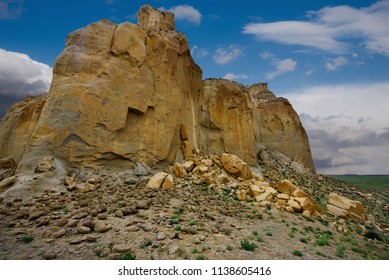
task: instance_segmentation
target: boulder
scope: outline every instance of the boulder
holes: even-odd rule
[[[194,161],[190,160],[191,161],[186,161],[182,166],[187,172],[191,172],[196,165],[195,165]]]
[[[235,155],[224,153],[223,152],[220,159],[222,164],[226,171],[232,175],[246,179],[251,179],[252,177],[251,171],[249,166],[248,165],[248,164],[243,161],[238,157]]]
[[[182,178],[186,176],[187,174],[187,172],[185,168],[180,164],[176,162],[174,162],[173,169],[174,175],[179,178]]]
[[[339,195],[335,193],[330,193],[328,202],[327,207],[328,212],[336,216],[342,217],[352,221],[360,222],[362,223],[366,221],[367,214],[361,202],[349,199],[345,197]]]
[[[283,193],[289,195],[291,195],[296,189],[296,188],[289,180],[285,179],[278,182],[277,189],[278,192]]]
[[[151,177],[151,178],[148,182],[146,186],[146,188],[153,188],[151,189],[159,188],[161,187],[164,181],[168,174],[164,172],[159,172]]]

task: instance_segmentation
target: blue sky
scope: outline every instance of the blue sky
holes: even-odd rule
[[[246,84],[269,81],[269,87],[278,96],[283,96],[289,99],[300,116],[309,136],[316,165],[319,172],[330,174],[353,173],[365,174],[378,173],[389,173],[389,74],[389,0],[379,1],[283,1],[279,0],[267,1],[242,0],[238,1],[176,1],[154,0],[147,1],[109,0],[82,1],[0,0],[0,118],[10,103],[21,99],[28,94],[37,94],[48,89],[55,59],[63,50],[67,34],[90,23],[106,18],[116,23],[127,21],[136,23],[136,13],[143,4],[149,4],[157,8],[174,11],[176,20],[176,29],[185,33],[191,47],[192,55],[203,71],[203,77],[227,78]]]

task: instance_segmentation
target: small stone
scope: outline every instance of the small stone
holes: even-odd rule
[[[66,229],[62,228],[63,229],[60,229],[52,234],[53,237],[55,238],[59,238],[65,235],[66,235]]]
[[[151,244],[151,248],[159,248],[161,245],[161,243],[159,242],[155,241]]]
[[[202,159],[201,162],[203,165],[210,167],[212,167],[213,163],[214,162],[210,159]]]
[[[178,245],[174,244],[175,245],[170,246],[168,252],[169,255],[173,255],[177,252],[179,248]]]
[[[99,214],[98,213],[97,218],[100,220],[106,220],[107,218],[107,214],[103,213]]]
[[[177,232],[172,232],[171,234],[170,232],[169,238],[172,239],[179,239],[180,237],[179,238],[179,233]]]
[[[125,207],[118,211],[121,211],[124,216],[127,216],[132,214],[136,214],[140,211],[135,206],[131,206],[129,207]],[[145,207],[144,205],[143,207]]]
[[[206,238],[203,234],[200,234],[196,236],[198,237],[200,241],[204,241]]]
[[[68,228],[69,227],[73,227],[77,226],[78,222],[78,221],[74,219],[70,219],[67,223]]]
[[[57,255],[56,254],[55,252],[48,252],[43,254],[43,259],[47,260],[51,260],[55,259]]]
[[[65,186],[70,186],[74,185],[75,181],[75,178],[74,177],[66,176],[63,181]]]
[[[289,199],[289,195],[288,195],[284,193],[280,193],[279,195],[278,193],[276,197],[279,199],[288,201]]]
[[[156,240],[160,241],[165,239],[166,238],[166,234],[163,232],[162,232],[158,233],[158,235],[156,236]]]
[[[97,222],[95,225],[94,231],[100,233],[104,233],[112,229],[112,226],[111,225],[100,222]]]
[[[119,245],[115,245],[112,247],[112,251],[118,253],[124,253],[131,252],[132,250],[132,249],[131,245],[127,244],[121,244]]]
[[[115,216],[119,218],[122,218],[124,215],[122,211],[121,210],[117,210],[116,212],[115,210]]]
[[[143,201],[138,201],[138,204],[136,208],[138,209],[142,209],[146,210],[149,209],[151,205],[151,201],[149,200],[141,200]]]
[[[148,174],[147,168],[145,167],[143,163],[136,163],[134,167],[134,172],[136,176],[147,176]]]
[[[29,220],[35,220],[44,215],[46,213],[43,211],[36,211],[32,212],[29,216]]]
[[[91,232],[91,229],[89,227],[80,225],[81,226],[77,226],[77,231],[82,234],[86,234]]]
[[[141,229],[146,232],[148,232],[154,229],[153,225],[149,223],[138,223],[137,226]]]

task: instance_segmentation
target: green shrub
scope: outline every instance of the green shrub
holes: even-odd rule
[[[35,237],[33,236],[31,236],[27,235],[29,236],[24,236],[22,237],[22,241],[27,244],[28,243],[32,242],[33,241]]]
[[[344,258],[345,254],[345,250],[346,248],[342,245],[338,245],[336,249],[336,256],[338,256],[340,258]]]
[[[122,260],[134,260],[136,259],[136,255],[134,253],[130,252],[128,253],[122,254],[121,257]]]
[[[293,255],[300,257],[304,256],[303,255],[303,253],[299,250],[293,250],[292,254],[293,252]]]
[[[246,240],[241,241],[241,248],[248,251],[254,251],[257,247],[257,245],[253,243],[251,243],[245,239]]]

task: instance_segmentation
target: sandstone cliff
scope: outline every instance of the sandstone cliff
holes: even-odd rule
[[[257,84],[250,87],[246,87],[237,83],[225,80],[212,79],[204,81],[204,93],[200,99],[201,146],[202,150],[212,153],[223,151],[238,155],[251,165],[255,165],[257,161],[257,154],[261,144],[277,150],[303,164],[311,170],[315,170],[306,133],[297,114],[286,98],[278,98],[267,88],[267,84]]]
[[[49,93],[44,96],[14,105],[19,110],[11,110],[1,124],[1,156],[13,156],[19,163],[19,169],[34,167],[46,156],[53,156],[68,164],[87,166],[131,166],[137,162],[144,162],[151,166],[177,161],[181,158],[190,158],[193,151],[219,154],[225,152],[235,154],[252,166],[257,166],[257,155],[260,145],[270,146],[301,162],[312,171],[315,171],[306,134],[295,111],[286,99],[276,97],[267,88],[267,84],[259,84],[248,87],[224,80],[209,80],[202,82],[202,72],[192,59],[186,38],[182,33],[175,31],[174,15],[168,12],[162,12],[145,5],[138,13],[138,25],[129,23],[115,24],[105,20],[91,24],[68,35],[65,49],[55,62],[53,79]]]

